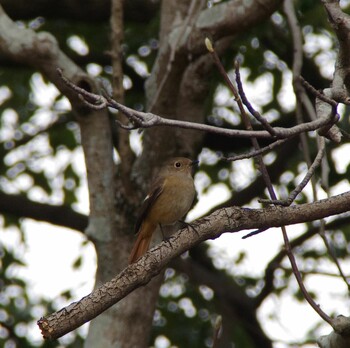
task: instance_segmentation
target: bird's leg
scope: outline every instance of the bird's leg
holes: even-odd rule
[[[177,221],[182,224],[182,228],[187,227],[187,228],[191,228],[198,236],[199,234],[195,227],[194,228],[194,224],[191,224],[186,222],[182,220]]]
[[[159,223],[159,227],[162,235],[163,241],[167,240],[168,238],[165,236],[162,225]]]
[[[167,237],[164,233],[163,228],[161,224],[159,224],[160,229],[163,239],[163,241],[165,241],[169,243],[171,248],[172,248],[172,245],[170,241],[170,237]]]

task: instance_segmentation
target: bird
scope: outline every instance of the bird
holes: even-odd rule
[[[196,193],[193,178],[193,167],[197,165],[199,161],[181,157],[169,158],[160,168],[159,171],[151,185],[150,190],[143,203],[135,226],[135,230],[137,237],[129,257],[129,264],[136,262],[142,256],[147,252],[154,232],[158,226],[169,225],[181,220],[191,208]]]

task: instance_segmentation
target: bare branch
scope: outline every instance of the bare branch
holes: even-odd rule
[[[318,153],[304,178],[301,182],[292,192],[288,198],[289,199],[283,200],[272,200],[260,199],[259,202],[264,203],[266,203],[278,205],[288,206],[294,201],[296,197],[303,189],[307,184],[312,177],[315,171],[320,165],[325,152],[325,143],[324,138],[320,138],[320,147]]]
[[[320,316],[324,320],[329,323],[331,323],[331,319],[315,302],[311,296],[306,289],[299,271],[290,245],[289,240],[285,226],[281,226],[281,229],[286,250],[289,259],[296,279],[303,295],[306,300],[310,305]],[[252,126],[250,121],[246,114],[241,101],[237,96],[237,92],[228,77],[223,67],[214,50],[211,51],[211,52],[218,67],[220,72],[223,76],[233,94],[241,112],[242,121],[245,125],[247,129],[252,130]],[[259,169],[262,175],[268,191],[272,200],[276,202],[277,198],[270,177],[265,164],[261,155],[259,155],[258,158]],[[253,146],[256,151],[260,150],[260,146],[258,142],[256,137],[252,137],[251,140]],[[236,74],[236,80],[239,79]]]
[[[246,96],[244,91],[239,68],[239,64],[236,60],[235,64],[235,68],[236,80],[239,93],[240,96],[243,103],[247,108],[251,114],[255,117],[272,136],[276,136],[276,133],[274,128],[268,123],[266,119],[262,117],[258,111],[256,111],[248,100]]]
[[[303,86],[311,93],[316,97],[324,101],[329,104],[335,108],[337,108],[338,104],[334,99],[329,98],[321,92],[317,90],[301,76],[299,76],[299,78]]]
[[[286,251],[283,247],[270,261],[268,265],[265,270],[264,281],[264,286],[259,295],[255,298],[254,302],[257,309],[260,305],[272,291],[273,287],[275,270],[277,269],[286,255]],[[318,225],[310,228],[305,232],[291,241],[291,247],[294,248],[303,244],[307,240],[318,233],[319,229]],[[350,214],[346,217],[340,218],[332,221],[326,224],[325,228],[328,230],[334,230],[342,227],[349,224],[350,220]]]
[[[311,120],[316,119],[316,111],[307,94],[300,78],[303,62],[303,51],[302,34],[295,11],[294,4],[292,1],[284,1],[283,8],[291,32],[293,44],[293,64],[292,68],[293,80],[293,87],[296,98],[296,119],[298,124],[303,124],[303,108],[306,110]],[[301,132],[300,137],[302,150],[304,158],[309,169],[311,165],[311,161],[310,148],[308,142],[307,135]],[[314,196],[314,200],[316,200],[316,182],[313,176],[311,177],[312,188]],[[292,202],[295,196],[290,202]]]
[[[216,319],[214,325],[213,343],[212,346],[213,348],[217,348],[218,346],[220,335],[220,334],[222,330],[222,317],[220,314]]]
[[[119,301],[136,288],[146,284],[155,276],[174,258],[194,246],[207,239],[218,238],[222,233],[229,232],[233,233],[246,229],[257,229],[269,227],[278,227],[286,225],[312,221],[329,216],[343,213],[349,211],[350,191],[337,196],[311,203],[287,207],[277,207],[262,209],[247,209],[236,207],[224,208],[216,211],[208,216],[196,221],[196,231],[190,228],[183,228],[170,238],[169,242],[165,241],[153,248],[137,262],[129,266],[113,279],[92,292],[91,294],[51,315],[39,320],[38,324],[45,338],[56,339],[71,331],[95,317],[111,306]]]
[[[261,138],[271,138],[271,134],[266,131],[242,130],[227,129],[213,126],[185,121],[176,120],[164,118],[150,112],[146,113],[129,108],[117,102],[111,98],[107,98],[103,96],[89,92],[77,86],[63,76],[61,70],[57,69],[58,73],[61,74],[63,82],[85,98],[87,105],[92,105],[94,108],[101,109],[105,107],[111,107],[124,113],[132,123],[132,126],[128,125],[124,125],[123,128],[127,129],[148,128],[157,126],[176,127],[214,133],[220,135],[231,137],[252,138],[252,137]],[[326,125],[335,123],[333,117],[319,119],[289,128],[275,127],[274,132],[278,138],[288,138],[301,133],[316,130]]]
[[[319,234],[321,237],[327,249],[327,251],[337,268],[340,276],[342,278],[348,289],[349,292],[350,290],[350,284],[348,280],[349,278],[350,280],[350,275],[348,278],[345,274],[338,259],[336,253],[335,255],[334,249],[327,237],[325,230],[325,222],[323,219]]]
[[[193,31],[188,33],[189,38],[184,38],[184,42],[193,42],[191,49],[192,53],[204,48],[198,44],[203,36],[204,32],[206,36],[213,37],[217,41],[226,36],[232,36],[244,31],[252,25],[252,23],[257,23],[264,19],[269,17],[274,11],[278,10],[282,0],[261,0],[257,1],[251,1],[247,2],[233,1],[222,2],[210,8],[203,9],[196,20],[195,26]]]
[[[88,223],[88,218],[86,215],[76,212],[67,206],[56,206],[37,202],[30,200],[24,196],[20,195],[7,194],[0,191],[0,210],[2,214],[9,214],[18,218],[25,217],[41,221],[45,221],[54,225],[67,227],[84,233]]]
[[[265,147],[261,148],[258,150],[254,150],[250,152],[240,155],[228,157],[222,157],[224,160],[229,161],[237,161],[239,160],[251,158],[260,155],[264,154],[283,144],[294,137],[278,140],[270,144]]]

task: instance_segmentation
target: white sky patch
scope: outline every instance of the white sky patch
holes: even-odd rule
[[[248,81],[249,73],[250,75],[250,70],[246,68],[241,68],[240,72],[242,83],[244,87],[246,95],[248,99],[257,110],[261,111],[260,107],[268,103],[272,100],[272,87],[273,77],[271,73],[267,72],[258,77],[254,82]],[[233,103],[237,104],[236,103],[233,98],[231,93],[230,95]],[[232,75],[230,79],[235,79]]]
[[[338,173],[343,174],[345,173],[350,163],[350,155],[349,157],[350,149],[350,144],[348,143],[346,144],[340,145],[340,146],[332,151],[331,155],[333,160],[335,164],[336,169]]]
[[[325,77],[331,79],[333,75],[334,67],[336,56],[336,52],[332,50],[332,37],[328,36],[326,32],[323,32],[322,35],[313,33],[306,33],[304,39],[305,43],[303,48],[304,48],[305,53],[311,56],[316,55],[315,61],[320,68],[321,74]]]
[[[140,76],[145,77],[149,76],[149,73],[147,65],[142,61],[141,62],[140,58],[135,55],[132,55],[128,56],[126,61],[128,65],[132,67]]]
[[[248,100],[257,111],[261,112],[261,107],[271,102],[273,95],[273,73],[267,72],[258,77],[254,82],[248,81],[250,70],[246,68],[241,68],[240,70],[241,78]],[[295,97],[292,84],[292,73],[284,69],[282,72],[282,87],[277,96],[277,99],[285,112],[291,111],[295,106]],[[219,87],[215,96],[215,104],[219,106],[231,106],[232,108],[236,108],[236,102],[235,102],[231,92],[225,87]],[[268,113],[263,115],[270,122],[274,120],[277,116],[277,110],[272,110]],[[233,124],[240,124],[240,117],[237,115],[232,121]],[[273,66],[274,65],[278,64],[277,57],[271,57]],[[235,78],[232,72],[229,75],[232,82]]]
[[[78,54],[82,56],[84,56],[88,54],[89,52],[89,48],[85,41],[80,37],[76,35],[72,35],[67,39],[67,43],[70,48]]]
[[[103,70],[101,66],[95,63],[89,63],[86,67],[88,74],[94,76],[94,77],[99,76],[102,72]]]
[[[2,104],[12,96],[12,93],[10,89],[6,86],[1,86],[0,89],[0,105]]]
[[[142,134],[137,130],[134,130],[130,131],[130,145],[135,154],[138,156],[142,153]]]
[[[283,71],[282,78],[283,80],[282,87],[277,96],[277,99],[283,110],[283,111],[288,112],[292,111],[294,109],[296,100],[295,99],[292,82],[292,76],[291,72],[287,71]]]
[[[155,347],[158,348],[167,348],[174,347],[171,344],[170,340],[165,336],[164,335],[160,335],[156,337],[155,342]]]
[[[42,75],[39,73],[34,73],[31,78],[30,83],[34,92],[31,96],[34,103],[43,108],[50,108],[57,97],[60,93],[56,87],[51,83],[46,83],[43,79]],[[46,117],[48,116],[46,112]]]
[[[244,159],[246,160],[236,161],[232,162],[232,171],[230,174],[230,179],[232,183],[232,186],[236,188],[236,190],[240,191],[242,190],[249,185],[256,176],[256,169],[254,168],[253,161],[252,159]]]
[[[18,114],[12,109],[7,109],[2,112],[2,118],[1,120],[2,126],[0,130],[0,141],[3,142],[9,141],[15,137],[18,119]]]
[[[14,250],[16,255],[22,258],[26,264],[24,267],[15,266],[10,269],[12,276],[24,279],[28,284],[28,293],[30,297],[34,299],[42,296],[49,300],[54,301],[58,308],[69,305],[59,298],[59,294],[67,290],[72,291],[73,297],[77,300],[90,293],[93,289],[96,267],[96,256],[94,248],[91,243],[81,244],[86,241],[85,236],[78,232],[46,223],[25,219],[23,223],[23,227],[25,235],[25,246],[20,242],[19,233],[15,228],[5,230],[2,242],[12,250]],[[35,341],[42,342],[42,337],[35,324],[29,334],[30,338]],[[81,267],[74,269],[71,267],[78,257],[82,257],[82,262]],[[86,332],[87,327],[83,327],[83,332]],[[42,313],[39,315],[46,315],[49,313]]]
[[[187,218],[188,221],[191,221],[203,215],[213,207],[227,200],[231,195],[226,185],[222,184],[218,184],[210,187],[206,194],[199,194],[199,200],[195,207],[188,213]]]

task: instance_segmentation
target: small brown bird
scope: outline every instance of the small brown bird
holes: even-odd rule
[[[195,196],[195,189],[192,174],[192,169],[194,165],[198,164],[198,161],[193,161],[189,159],[180,157],[170,159],[161,167],[159,172],[151,186],[150,192],[147,196],[141,208],[141,212],[136,223],[135,229],[138,234],[136,241],[129,257],[129,264],[136,262],[148,250],[154,230],[156,230],[157,226],[168,225],[175,223],[184,217],[191,207]]]

